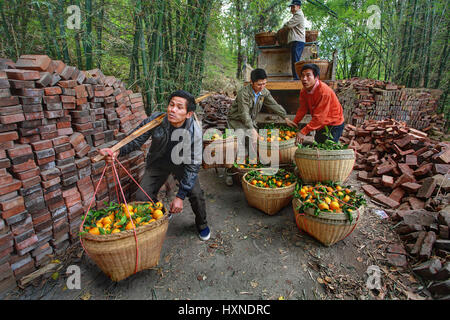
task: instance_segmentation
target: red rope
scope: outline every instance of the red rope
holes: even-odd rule
[[[128,205],[120,182],[120,178],[116,169],[115,162],[117,162],[125,171],[128,175],[151,201],[154,204],[153,200],[150,197],[142,188],[139,184],[125,168],[118,159],[115,158],[112,152],[109,152],[109,154],[113,159],[113,163],[111,164],[115,186],[117,198],[118,203],[120,204],[120,196],[117,189],[117,185],[118,185],[123,199],[126,206],[126,210],[125,211],[129,213],[129,217],[133,227],[134,234],[136,245],[136,256],[135,269],[134,273],[136,274],[138,269],[139,255],[138,241],[137,238],[136,227],[133,221],[131,214],[128,209]],[[80,227],[80,232],[82,232],[84,224],[89,213],[90,209],[98,191],[100,185],[104,177],[106,171],[108,167],[108,164],[105,164],[101,177],[96,187],[94,194],[90,203],[87,211],[82,223]],[[80,237],[80,241],[83,248],[86,253],[90,257],[88,252],[83,244],[82,237]]]

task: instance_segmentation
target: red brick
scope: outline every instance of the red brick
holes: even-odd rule
[[[31,145],[27,144],[23,144],[23,145],[16,144],[14,148],[12,149],[7,150],[8,156],[11,158],[19,157],[22,156],[32,154],[32,150]]]
[[[5,142],[17,140],[19,137],[17,132],[15,131],[11,131],[13,132],[6,132],[0,133],[0,142]]]
[[[53,141],[53,145],[55,146],[67,143],[69,143],[70,139],[68,136],[59,136],[61,137],[54,138]]]
[[[46,71],[49,67],[52,61],[47,55],[21,55],[17,61],[15,65],[17,69],[35,70],[38,71]]]
[[[61,95],[60,98],[61,96],[61,101],[64,103],[76,103],[76,98],[73,96],[69,96]]]
[[[374,187],[370,185],[363,185],[362,188],[367,195],[371,197],[372,197],[380,193],[382,193]]]
[[[41,178],[40,175],[37,175],[37,176],[24,180],[22,180],[22,184],[24,189],[26,189],[38,184],[41,182]]]
[[[59,196],[62,196],[62,190],[60,189],[56,189],[58,190],[55,190],[51,192],[45,194],[44,197],[45,201],[50,201],[50,200]]]
[[[64,197],[64,201],[66,205],[66,207],[71,207],[81,202],[81,197],[79,193],[76,194],[72,195],[71,195],[67,197]]]
[[[26,120],[23,113],[18,113],[20,114],[16,114],[10,115],[0,116],[0,123],[3,124],[8,124],[21,122]]]
[[[43,188],[45,189],[50,188],[50,187],[59,183],[61,182],[60,177],[57,177],[53,179],[48,181],[42,181],[41,183]]]
[[[17,207],[22,206],[24,205],[24,201],[23,197],[19,196],[9,200],[0,202],[0,209],[4,211],[10,210]]]
[[[62,95],[62,91],[61,87],[46,87],[48,88],[44,88],[44,92],[46,96]]]
[[[372,197],[373,199],[378,201],[387,206],[393,209],[398,208],[400,204],[400,203],[388,197],[381,193],[379,193]]]
[[[405,162],[408,166],[417,166],[418,162],[417,164],[417,156],[410,154],[411,155],[406,155]]]
[[[58,129],[58,135],[69,135],[73,133],[73,129],[70,127],[68,128],[64,128]]]
[[[13,182],[9,184],[4,185],[0,185],[0,196],[2,195],[16,191],[20,189],[22,185],[22,182],[19,180],[13,180]]]
[[[382,177],[382,182],[383,186],[388,187],[392,187],[394,183],[394,178],[392,176],[384,175]]]
[[[76,80],[62,80],[57,83],[60,87],[67,88],[73,88],[77,86],[78,84]]]
[[[13,165],[12,168],[13,172],[16,173],[30,170],[36,168],[36,164],[34,160],[32,159],[31,159],[26,162],[22,163],[23,164]]]
[[[76,150],[73,149],[57,154],[57,159],[60,160],[66,159],[72,157],[76,156],[75,155],[75,151]]]
[[[450,147],[448,147],[446,151],[436,158],[439,160],[439,161],[445,164],[449,164],[450,162]]]
[[[427,174],[432,171],[433,165],[432,163],[428,163],[421,166],[412,173],[416,176],[422,176]]]
[[[393,190],[404,183],[411,182],[417,182],[412,174],[404,173],[397,179],[393,186]]]
[[[45,222],[50,221],[52,220],[51,215],[48,211],[47,213],[42,214],[38,216],[34,216],[32,217],[33,223],[35,226]]]
[[[28,70],[10,69],[5,70],[5,71],[8,77],[8,79],[19,80],[38,80],[40,79],[40,75],[39,71]]]
[[[52,148],[53,146],[52,141],[50,140],[42,140],[37,142],[31,143],[31,145],[34,151],[39,151]]]
[[[0,176],[0,184],[2,185],[9,184],[13,182],[13,177],[10,175],[4,175]]]
[[[421,185],[416,183],[410,182],[405,183],[401,184],[401,187],[407,191],[413,193],[415,193],[420,189]]]
[[[410,205],[412,210],[424,209],[425,205],[426,204],[422,201],[414,197],[410,197],[408,200],[408,201]]]
[[[436,187],[436,180],[431,177],[429,177],[423,180],[421,188],[418,191],[416,196],[419,198],[428,199],[431,197]]]
[[[414,170],[411,169],[408,165],[409,164],[400,163],[402,164],[398,164],[398,167],[402,173],[402,174],[406,174],[411,175],[413,174]]]
[[[3,211],[1,212],[2,216],[3,219],[7,219],[16,215],[22,213],[26,210],[24,205],[20,205],[18,206],[6,211]]]

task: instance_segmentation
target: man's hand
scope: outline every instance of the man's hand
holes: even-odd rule
[[[182,212],[183,208],[183,200],[177,197],[171,202],[170,207],[170,213],[178,213]]]
[[[303,142],[306,137],[306,135],[304,135],[300,132],[298,132],[296,136],[296,143],[299,144],[303,143]]]
[[[100,149],[99,152],[101,155],[106,156],[105,159],[108,165],[113,163],[113,159],[116,159],[118,156],[120,152],[120,150],[118,150],[115,152],[114,152],[109,148],[103,148],[105,149]]]
[[[298,128],[298,125],[293,121],[288,118],[285,118],[285,121],[287,125],[291,127],[295,127]]]

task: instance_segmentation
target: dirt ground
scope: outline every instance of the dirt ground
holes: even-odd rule
[[[222,169],[201,170],[200,178],[207,200],[208,221],[212,231],[210,241],[200,241],[195,230],[194,217],[188,201],[182,214],[175,216],[171,219],[158,266],[134,275],[118,283],[112,281],[84,254],[79,246],[74,247],[63,257],[59,257],[61,264],[57,274],[53,273],[26,288],[13,291],[4,299],[85,300],[143,299],[158,300],[275,300],[279,299],[300,300],[327,300],[332,299],[361,300],[422,298],[412,293],[411,288],[420,288],[421,284],[408,270],[395,268],[387,264],[385,254],[388,244],[402,244],[393,229],[393,223],[379,217],[373,210],[378,208],[368,200],[368,205],[355,230],[348,238],[330,247],[326,247],[297,228],[291,204],[272,217],[248,206],[240,185],[225,186]],[[78,265],[81,269],[81,290],[67,289],[65,269],[70,265]],[[366,271],[370,265],[378,266],[382,271],[381,277],[383,288],[379,290],[369,290],[366,285],[368,275]],[[347,184],[356,187],[361,187],[354,171]]]

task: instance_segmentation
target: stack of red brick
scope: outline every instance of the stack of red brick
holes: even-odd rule
[[[352,78],[350,79],[331,81],[325,81],[335,92],[344,109],[344,116],[347,123],[354,125],[360,125],[366,120],[382,120],[390,118],[405,122],[410,126],[427,132],[432,129],[438,131],[445,127],[445,121],[444,116],[437,113],[439,99],[442,94],[441,90],[418,88],[408,88],[388,82],[371,79]]]
[[[104,161],[93,163],[90,159],[98,154],[98,148],[110,147],[122,139],[146,117],[142,96],[126,89],[119,79],[104,76],[100,70],[81,71],[76,68],[42,55],[23,55],[16,63],[0,58],[0,280],[0,293],[20,283],[21,279],[49,262],[51,254],[60,254],[78,240],[78,234],[82,215],[92,201],[92,208],[103,208],[105,201],[116,201],[115,181],[111,170],[107,171],[93,200],[95,188],[98,184],[105,165]],[[120,161],[135,178],[141,179],[145,169],[145,150],[134,152]],[[121,183],[127,197],[131,197],[137,188],[124,171],[120,170]]]
[[[444,176],[450,169],[450,143],[434,141],[428,138],[427,134],[415,129],[408,127],[403,123],[391,119],[382,121],[367,120],[359,127],[347,125],[341,141],[356,151],[357,157],[356,169],[361,170],[358,174],[358,179],[369,184],[363,186],[364,191],[373,199],[391,208],[402,210],[417,209],[423,209],[426,201],[437,189],[440,185],[443,191],[450,191],[447,179],[443,180]]]
[[[403,123],[392,120],[376,121],[368,120],[359,127],[347,125],[341,141],[347,144],[357,152],[357,162],[354,168],[359,170],[358,179],[366,183],[361,187],[371,199],[384,206],[396,225],[395,229],[405,243],[405,249],[388,250],[387,257],[388,261],[395,266],[404,267],[408,265],[408,257],[414,265],[414,271],[425,279],[433,281],[429,288],[430,292],[437,297],[450,295],[450,238],[449,234],[450,222],[450,212],[449,197],[444,196],[450,189],[450,143],[434,141],[428,138],[426,133],[408,127]]]

